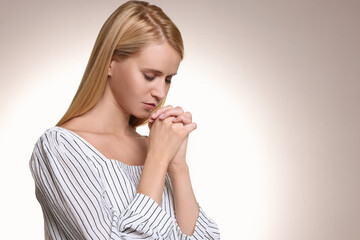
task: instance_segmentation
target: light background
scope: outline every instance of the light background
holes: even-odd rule
[[[191,112],[198,127],[190,136],[188,158],[195,195],[206,213],[218,223],[223,239],[354,240],[360,238],[360,2],[347,0],[279,0],[235,1],[196,0],[176,1],[151,1],[163,8],[181,30],[185,44],[185,57],[173,82],[167,104],[178,105]],[[1,193],[1,239],[43,239],[43,222],[41,208],[35,197],[34,186],[28,164],[36,140],[47,129],[55,125],[67,109],[78,87],[98,32],[107,18],[123,1],[108,0],[48,1],[42,0],[23,1],[1,0],[0,15],[0,99]],[[141,128],[139,132],[146,133],[147,128]]]

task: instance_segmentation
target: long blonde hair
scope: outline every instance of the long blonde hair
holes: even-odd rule
[[[178,51],[182,60],[184,55],[183,41],[180,32],[176,26],[162,10],[161,8],[144,1],[128,1],[115,10],[111,16],[106,21],[102,27],[97,38],[85,71],[82,80],[76,93],[66,113],[56,125],[59,126],[73,118],[83,114],[94,107],[104,92],[108,75],[108,69],[113,56],[122,59],[132,56],[140,52],[142,48],[151,43],[166,41]],[[138,118],[132,115],[130,115],[129,124],[136,129],[137,126],[147,123],[149,117],[143,118]],[[163,106],[166,99],[165,97],[160,104],[153,111]]]

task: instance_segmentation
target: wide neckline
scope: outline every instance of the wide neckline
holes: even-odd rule
[[[80,140],[82,141],[91,148],[99,155],[103,158],[108,160],[111,161],[115,161],[120,164],[127,167],[143,167],[143,165],[134,165],[126,164],[119,160],[115,159],[108,158],[104,156],[101,152],[86,140],[76,133],[70,130],[59,126],[55,126],[54,128],[56,128],[60,130],[64,130],[68,132],[76,137]]]

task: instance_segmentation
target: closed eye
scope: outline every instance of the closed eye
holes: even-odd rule
[[[166,82],[170,84],[171,82],[171,78],[169,78],[165,80]]]
[[[144,74],[145,79],[151,81],[155,79],[155,75],[154,77],[149,77],[148,75]],[[166,83],[170,84],[171,82],[171,77],[166,79],[165,78]]]
[[[155,77],[150,77],[145,74],[144,75],[145,79],[150,80],[148,81],[154,80]]]

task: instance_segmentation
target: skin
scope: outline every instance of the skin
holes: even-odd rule
[[[163,107],[152,113],[148,124],[150,131],[148,138],[139,135],[128,123],[131,114],[142,119],[150,114],[151,109],[146,108],[145,103],[158,103],[167,96],[170,86],[169,82],[178,69],[181,59],[179,53],[167,42],[148,45],[143,48],[140,54],[121,60],[113,58],[110,64],[108,72],[108,79],[104,94],[96,105],[86,113],[69,121],[61,126],[75,131],[86,139],[109,158],[118,159],[131,159],[131,156],[136,156],[133,161],[123,162],[132,165],[144,165],[137,192],[150,197],[160,205],[164,186],[166,173],[168,173],[173,187],[176,219],[183,233],[189,236],[193,234],[199,212],[199,208],[191,184],[188,165],[186,163],[186,151],[189,133],[196,129],[196,123],[192,122],[191,112],[184,112],[182,108],[169,106]]]

